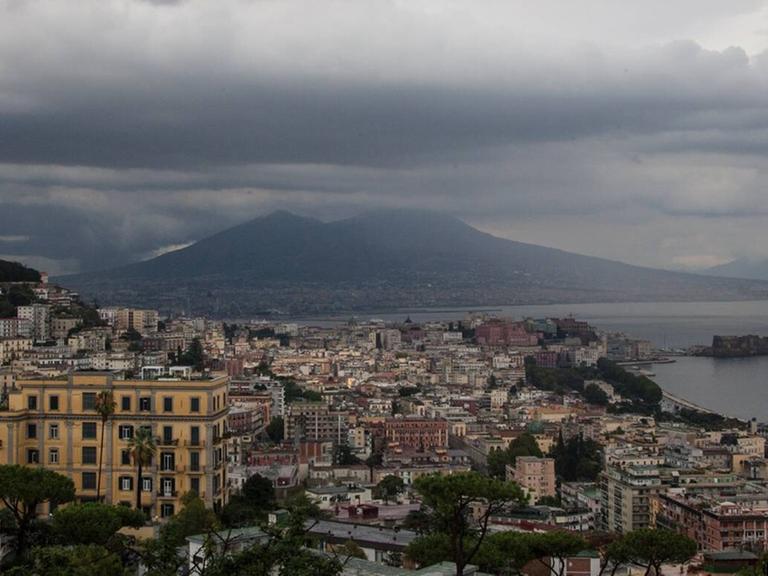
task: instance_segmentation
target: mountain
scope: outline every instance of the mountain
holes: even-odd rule
[[[747,278],[768,281],[768,260],[760,260],[739,259],[717,266],[708,269],[706,273],[715,276],[737,278]]]
[[[29,268],[18,262],[4,260],[0,259],[0,282],[40,282],[40,273],[36,270]]]
[[[438,306],[482,306],[566,302],[732,300],[768,298],[768,283],[749,280],[718,278],[639,267],[495,237],[475,229],[458,219],[424,211],[391,210],[370,212],[357,217],[327,223],[281,211],[255,219],[202,240],[183,249],[117,269],[60,278],[60,282],[104,303],[151,306],[167,311],[206,313],[227,317],[243,317],[275,310],[293,314],[305,314]]]

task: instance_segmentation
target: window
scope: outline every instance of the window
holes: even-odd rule
[[[200,470],[200,452],[190,452],[190,471],[196,472]]]
[[[190,429],[190,445],[196,446],[200,444],[200,430],[198,426],[192,426]]]
[[[133,477],[129,476],[121,476],[119,479],[119,486],[121,491],[133,491]]]
[[[173,471],[175,467],[175,457],[173,452],[161,452],[161,470],[166,471]]]
[[[122,396],[121,399],[121,410],[124,411],[130,411],[131,409],[131,397],[129,396]]]
[[[96,447],[90,446],[83,446],[82,449],[82,464],[87,465],[92,465],[97,463],[97,451]]]
[[[36,449],[28,449],[27,452],[27,463],[30,464],[39,464],[39,451]]]
[[[141,397],[139,400],[139,410],[142,411],[151,411],[151,398],[149,397]]]
[[[59,450],[57,449],[50,449],[49,452],[49,458],[48,460],[49,464],[58,464],[59,462]]]
[[[37,424],[32,423],[28,423],[27,426],[27,438],[29,439],[33,439],[37,438]]]
[[[59,396],[57,395],[53,395],[49,397],[49,410],[52,411],[58,411],[59,409]]]
[[[28,407],[29,410],[37,410],[37,396],[35,395],[31,395],[27,397]]]
[[[162,442],[166,445],[172,444],[173,440],[173,430],[172,426],[164,426],[163,429]]]
[[[96,439],[97,433],[97,426],[96,422],[84,422],[82,425],[82,439]]]
[[[198,478],[191,478],[190,483],[190,485],[191,491],[195,492],[199,497],[200,493],[200,479]]]
[[[162,478],[161,481],[162,491],[162,495],[167,496],[173,496],[175,489],[175,480],[172,478]]]
[[[196,397],[192,397],[191,400],[191,404],[190,411],[194,413],[200,412],[200,398]]]
[[[120,425],[118,429],[119,435],[120,440],[128,440],[132,438],[134,430],[132,425]]]
[[[94,490],[96,487],[96,482],[97,476],[95,472],[82,472],[82,488],[85,490]]]
[[[121,465],[131,465],[131,455],[129,450],[121,450]]]
[[[57,424],[51,423],[49,426],[49,438],[54,440],[59,438],[59,425]]]
[[[151,492],[152,490],[152,478],[150,477],[143,477],[142,480],[142,491],[145,492]]]
[[[83,393],[83,410],[95,410],[96,406],[96,397],[97,397],[96,393]]]
[[[165,397],[163,400],[163,411],[166,412],[172,412],[173,410],[173,398],[171,397]]]
[[[174,514],[174,505],[169,503],[165,503],[161,505],[161,517],[164,518],[168,518],[173,516]]]

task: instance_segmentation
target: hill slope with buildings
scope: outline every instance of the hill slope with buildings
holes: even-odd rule
[[[62,282],[106,303],[151,306],[170,311],[205,313],[233,317],[277,311],[294,314],[305,314],[412,307],[500,305],[567,302],[735,300],[768,298],[768,282],[710,277],[640,267],[499,238],[478,230],[457,219],[431,212],[397,210],[371,212],[353,218],[326,223],[281,211],[255,219],[202,240],[186,248],[125,267],[61,278]]]

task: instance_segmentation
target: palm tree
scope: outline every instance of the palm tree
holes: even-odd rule
[[[97,483],[97,500],[101,501],[101,495],[100,491],[103,471],[103,458],[105,435],[105,428],[108,421],[114,414],[116,409],[116,405],[113,394],[111,390],[103,390],[97,395],[95,408],[101,419],[101,429],[99,459]]]
[[[146,428],[138,428],[129,442],[129,449],[134,462],[137,467],[136,490],[136,508],[140,510],[141,506],[142,471],[144,466],[148,466],[157,449],[155,438],[153,436],[150,429]]]

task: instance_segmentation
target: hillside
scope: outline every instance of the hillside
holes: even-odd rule
[[[15,282],[40,282],[40,273],[36,270],[27,267],[20,263],[4,260],[0,260],[0,283]]]
[[[327,223],[282,212],[260,217],[207,238],[181,250],[121,268],[61,278],[61,282],[105,303],[153,305],[167,311],[203,312],[225,316],[244,316],[276,309],[286,313],[301,314],[411,307],[525,304],[529,303],[682,300],[731,300],[768,298],[768,282],[708,277],[644,268],[503,239],[478,231],[458,219],[428,212],[398,210],[373,212],[345,220]]]
[[[742,278],[748,278],[768,281],[768,260],[756,260],[739,259],[711,268],[707,270],[707,274],[721,277]]]

